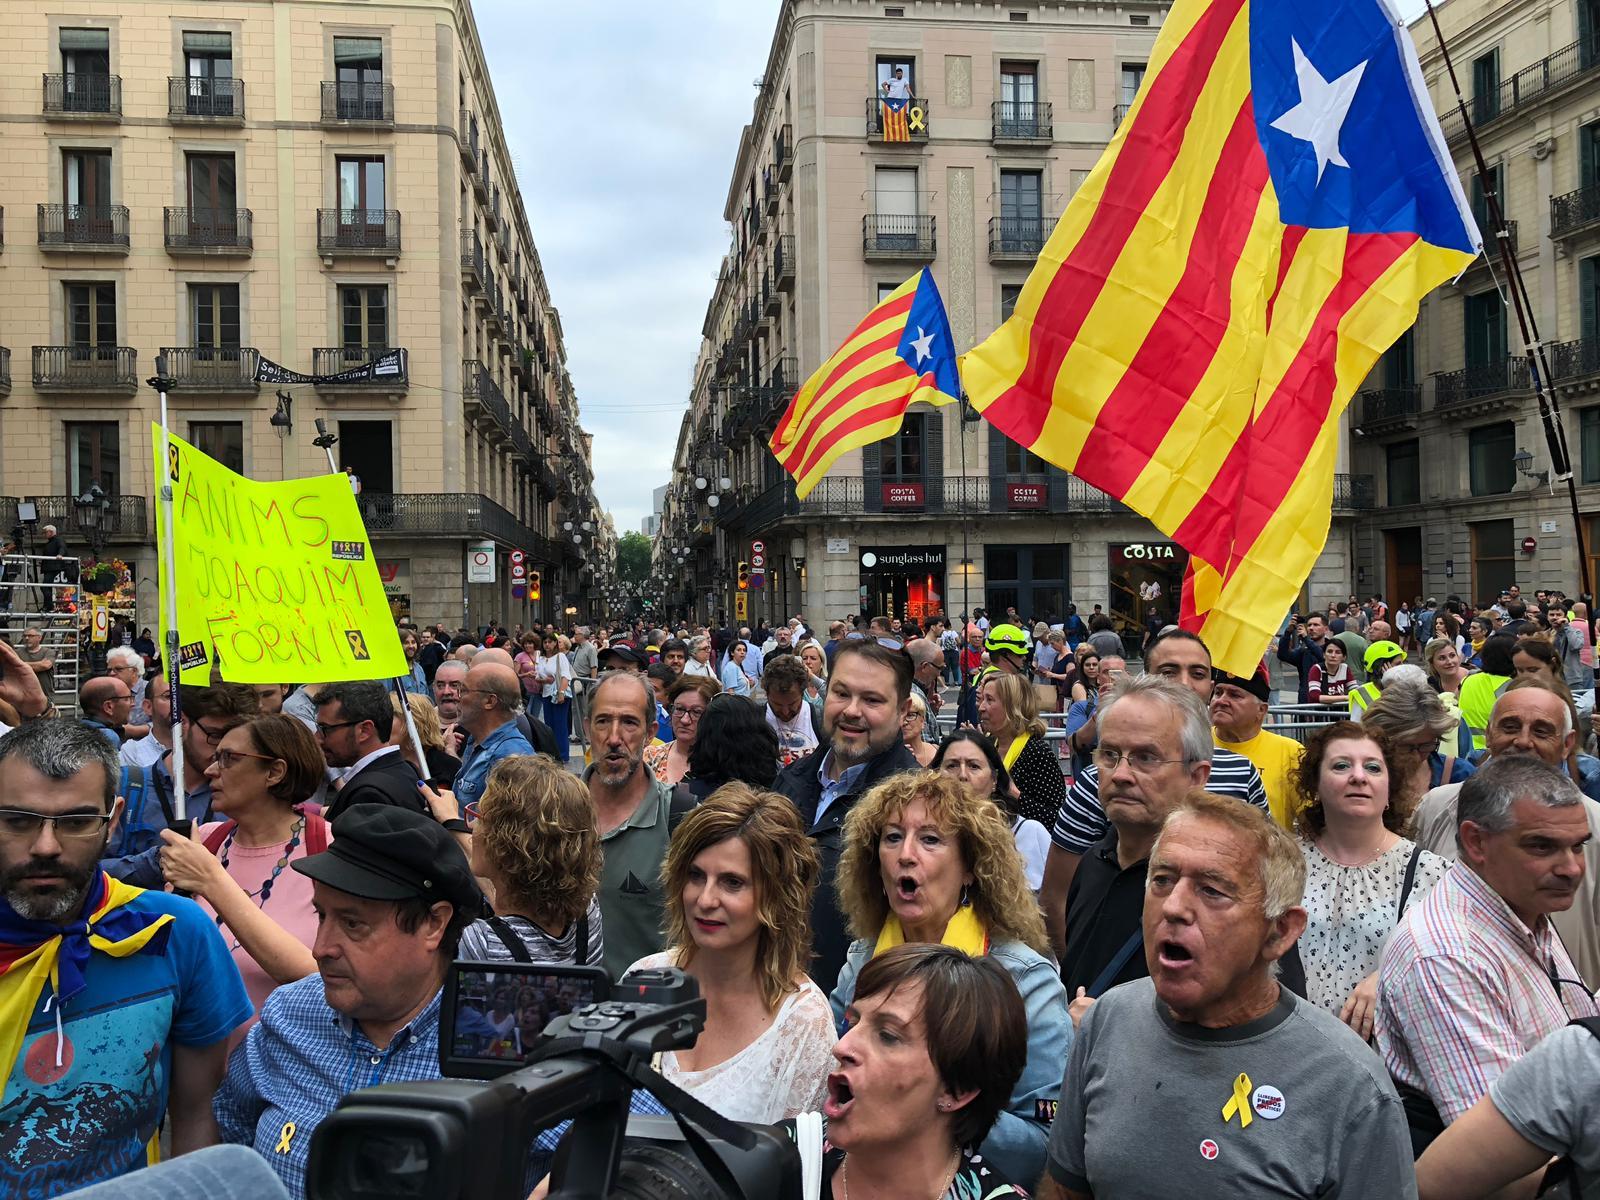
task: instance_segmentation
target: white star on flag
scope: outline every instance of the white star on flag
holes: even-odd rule
[[[917,326],[919,337],[909,343],[915,350],[917,358],[916,365],[920,367],[923,361],[931,355],[931,343],[935,334],[926,332],[923,327]]]
[[[1312,145],[1317,160],[1318,185],[1328,164],[1349,168],[1339,148],[1340,134],[1366,65],[1365,60],[1332,82],[1324,79],[1312,64],[1296,41],[1291,41],[1299,92],[1299,102],[1271,123],[1271,127]]]

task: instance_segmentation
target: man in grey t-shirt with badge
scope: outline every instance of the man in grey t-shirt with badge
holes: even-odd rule
[[[1143,914],[1143,939],[1150,977],[1110,989],[1085,1015],[1069,1058],[1038,1195],[1044,1200],[1164,1200],[1180,1191],[1192,1197],[1373,1197],[1414,1200],[1417,1192],[1409,1133],[1400,1101],[1379,1057],[1335,1017],[1295,996],[1276,982],[1275,965],[1305,928],[1303,858],[1293,839],[1263,813],[1228,799],[1195,792],[1170,813],[1151,852]]]

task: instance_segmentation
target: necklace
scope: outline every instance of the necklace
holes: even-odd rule
[[[258,899],[258,908],[263,909],[271,894],[275,881],[288,865],[291,855],[300,842],[306,823],[305,814],[299,814],[292,828],[290,837],[269,876],[257,891],[246,891],[247,898]],[[233,846],[238,827],[236,824],[227,834],[218,854],[219,861],[226,872],[229,864],[229,854]],[[241,947],[236,938],[229,949],[229,953]],[[224,923],[224,918],[218,914],[215,921],[219,929]]]
[[[934,1194],[933,1200],[941,1200],[949,1191],[959,1170],[963,1160],[963,1154],[958,1151],[953,1165],[942,1184]],[[841,1200],[849,1200],[848,1173],[849,1158],[846,1154],[840,1172],[840,1180],[842,1195]]]
[[[1356,862],[1347,862],[1333,855],[1326,846],[1320,843],[1318,847],[1322,854],[1337,866],[1353,869],[1368,865],[1385,852],[1385,841],[1388,839],[1384,836],[1372,850],[1368,851]]]

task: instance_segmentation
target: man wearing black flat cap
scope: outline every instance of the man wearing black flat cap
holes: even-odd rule
[[[463,929],[480,914],[482,899],[466,857],[454,837],[430,816],[389,805],[358,804],[332,822],[333,841],[325,852],[294,861],[291,866],[312,879],[319,927],[313,950],[319,973],[278,988],[263,1004],[260,1021],[230,1060],[228,1074],[213,1104],[222,1141],[252,1145],[275,1169],[293,1197],[303,1197],[312,1133],[345,1094],[381,1083],[438,1079],[439,997]]]
[[[598,652],[598,667],[601,674],[611,671],[624,671],[642,675],[649,667],[649,660],[647,655],[627,642],[614,642]]]
[[[1216,669],[1210,709],[1215,743],[1218,747],[1244,755],[1259,769],[1266,792],[1271,816],[1282,827],[1292,832],[1295,812],[1294,783],[1303,753],[1303,745],[1291,738],[1262,729],[1270,706],[1271,689],[1264,666],[1246,679]]]

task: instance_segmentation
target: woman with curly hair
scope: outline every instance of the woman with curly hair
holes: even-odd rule
[[[744,698],[724,692],[711,698],[700,720],[694,746],[689,756],[689,774],[683,781],[697,798],[704,799],[726,783],[740,782],[764,789],[771,787],[777,775],[779,750],[776,734],[764,718],[763,709]]]
[[[457,957],[476,961],[603,965],[603,929],[597,896],[602,858],[596,812],[588,789],[577,777],[545,755],[505,757],[493,766],[477,808],[470,853],[473,873],[488,883],[495,915],[475,921],[463,933]]]
[[[1017,809],[1022,816],[1050,827],[1067,797],[1059,758],[1045,739],[1046,727],[1038,715],[1037,699],[1031,684],[1021,676],[992,671],[982,679],[977,700],[978,724],[993,739],[1020,797]]]
[[[671,840],[662,870],[669,950],[637,961],[629,971],[674,966],[695,977],[707,1006],[705,1025],[691,1049],[659,1053],[653,1065],[668,1079],[731,1119],[768,1124],[819,1108],[825,1096],[835,1034],[827,999],[806,974],[811,948],[809,915],[820,862],[791,801],[734,781],[723,786],[686,816]]]
[[[991,800],[948,773],[925,771],[895,775],[859,798],[845,820],[844,847],[837,872],[836,899],[857,939],[851,946],[831,998],[835,1018],[842,1030],[862,968],[879,954],[905,943],[944,943],[976,956],[991,956],[1011,974],[1026,1007],[1028,1035],[1027,1066],[980,1151],[1009,1179],[1036,1179],[1043,1172],[1048,1122],[1040,1117],[1057,1097],[1072,1034],[1064,987],[1047,953],[1047,934],[1004,811]]]
[[[1306,975],[1307,999],[1339,1017],[1365,1040],[1372,1036],[1377,996],[1377,969],[1382,946],[1406,910],[1441,879],[1448,863],[1404,837],[1420,796],[1393,740],[1379,729],[1341,720],[1318,730],[1308,739],[1296,780],[1301,807],[1296,821],[1308,870],[1303,902],[1308,920],[1298,944]]]

